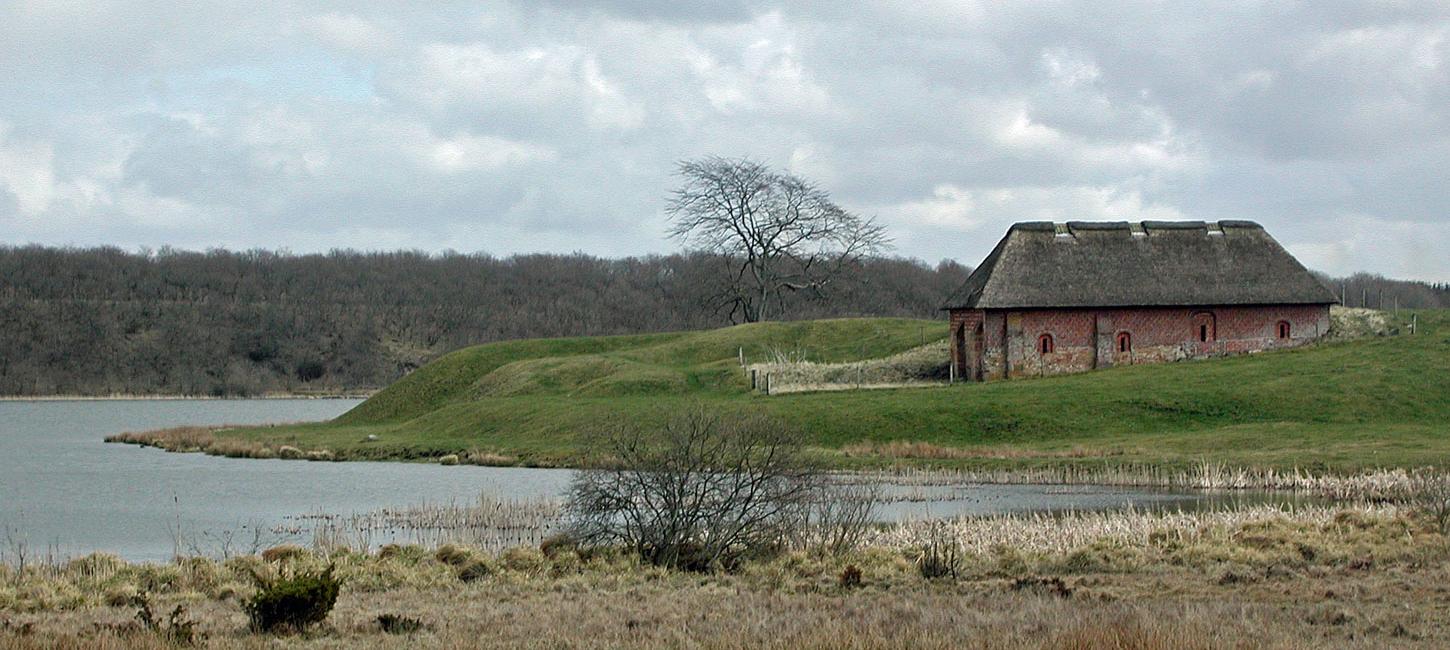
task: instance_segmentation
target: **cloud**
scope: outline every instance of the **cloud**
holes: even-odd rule
[[[53,170],[53,150],[46,143],[20,141],[12,136],[4,123],[0,121],[0,190],[9,194],[13,201],[15,209],[22,215],[34,216],[45,212],[50,206],[56,194],[56,183]]]
[[[639,0],[485,4],[447,0],[426,4],[287,2],[162,4],[117,0],[77,9],[64,3],[0,4],[0,242],[262,247],[319,250],[340,246],[513,251],[574,250],[616,255],[671,251],[661,210],[679,159],[709,154],[752,157],[816,179],[848,208],[882,217],[903,255],[977,263],[1012,221],[1030,219],[1254,218],[1313,267],[1335,274],[1366,270],[1423,279],[1450,280],[1450,194],[1442,169],[1450,165],[1450,7],[1430,3],[1166,4],[1145,0],[1000,5],[975,2],[853,3],[680,3]]]

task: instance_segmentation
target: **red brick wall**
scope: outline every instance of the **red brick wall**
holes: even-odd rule
[[[953,361],[957,363],[959,377],[969,379],[1054,375],[1128,364],[1154,363],[1249,352],[1296,345],[1316,339],[1330,327],[1327,305],[1273,305],[1259,306],[1035,310],[1009,311],[953,310],[950,319],[954,338],[961,330],[964,355],[953,344]],[[983,323],[984,339],[980,360],[972,352],[972,333],[977,323]],[[1131,351],[1119,352],[1116,336],[1124,331],[1131,336]],[[1038,339],[1043,333],[1053,336],[1053,352],[1042,354]],[[1281,320],[1291,325],[1290,339],[1278,339],[1277,327]],[[1208,342],[1199,341],[1199,325],[1207,325]]]

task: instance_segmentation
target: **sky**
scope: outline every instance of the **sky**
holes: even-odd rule
[[[675,251],[664,212],[678,161],[708,155],[749,157],[815,180],[842,206],[885,223],[900,256],[977,264],[1015,220],[1251,219],[1261,223],[1308,267],[1337,275],[1366,271],[1407,279],[1450,280],[1450,2],[1109,1],[714,2],[693,4],[654,0],[412,2],[0,0],[0,243],[89,246],[283,249],[300,253],[340,248],[511,253],[577,251],[610,257]]]

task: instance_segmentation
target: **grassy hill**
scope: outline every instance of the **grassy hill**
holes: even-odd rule
[[[737,357],[741,349],[752,362],[784,353],[826,363],[889,356],[945,336],[941,322],[894,319],[856,319],[754,324],[707,331],[611,337],[510,341],[462,349],[430,363],[329,424],[227,430],[221,436],[310,449],[326,448],[343,458],[426,458],[468,452],[539,464],[566,463],[577,450],[580,433],[628,422],[653,423],[696,402],[735,411],[763,411],[808,430],[815,444],[842,466],[899,460],[951,465],[1134,464],[1186,465],[1212,459],[1233,465],[1349,471],[1373,467],[1450,464],[1450,310],[1419,312],[1419,334],[1375,338],[1225,359],[1120,368],[1062,377],[939,387],[765,396],[751,393]]]

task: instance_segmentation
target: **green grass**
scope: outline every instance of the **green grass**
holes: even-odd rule
[[[1420,333],[1337,343],[1224,359],[1120,368],[1060,377],[938,387],[761,396],[750,392],[735,355],[743,347],[749,360],[764,360],[771,350],[803,350],[809,360],[831,362],[888,356],[946,335],[941,322],[889,319],[856,319],[747,325],[709,331],[614,337],[516,341],[483,345],[454,352],[415,372],[335,421],[322,424],[234,430],[220,435],[247,437],[270,444],[332,449],[345,458],[425,458],[477,449],[509,454],[527,463],[568,463],[578,451],[580,434],[621,423],[655,424],[696,402],[734,411],[763,411],[802,428],[839,465],[880,464],[882,459],[847,455],[838,450],[864,442],[917,441],[948,448],[986,449],[1003,458],[933,460],[947,465],[1126,464],[1188,465],[1211,459],[1235,465],[1341,471],[1381,467],[1450,464],[1450,311],[1419,312]]]

